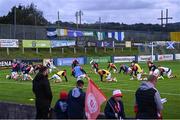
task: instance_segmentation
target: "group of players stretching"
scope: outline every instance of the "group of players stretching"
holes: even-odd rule
[[[149,61],[147,61],[147,65],[149,69],[149,74],[145,73],[144,71],[141,67],[136,61],[132,61],[130,65],[130,66],[124,64],[120,65],[119,70],[118,69],[114,63],[108,62],[108,64],[107,69],[99,69],[99,64],[93,60],[90,61],[92,71],[100,76],[100,80],[102,81],[113,82],[117,82],[117,80],[114,76],[114,79],[111,75],[111,71],[113,71],[115,73],[119,73],[123,72],[124,74],[129,75],[131,76],[130,80],[136,80],[134,79],[141,80],[147,80],[147,75],[153,74],[154,75],[158,77],[158,79],[164,79],[163,75],[164,76],[165,75],[169,78],[177,77],[172,75],[172,71],[170,68],[159,66],[157,67],[153,62]],[[37,73],[37,72],[42,66],[41,64],[33,65],[27,64],[22,62],[14,61],[13,61],[11,74],[6,76],[6,78],[17,80],[20,78],[22,80],[32,80],[31,74]],[[72,74],[71,75],[73,76],[78,80],[86,78],[86,79],[90,79],[87,74],[85,70],[79,64],[78,60],[76,59],[74,59],[72,63],[71,69]],[[54,79],[56,84],[57,83],[62,82],[62,77],[64,77],[66,82],[68,82],[67,75],[67,71],[65,70],[61,70],[57,69],[57,72],[50,77],[49,79]],[[57,68],[53,65],[53,60],[52,62],[51,60],[46,63],[46,66],[47,68],[48,66],[50,74],[55,69]]]

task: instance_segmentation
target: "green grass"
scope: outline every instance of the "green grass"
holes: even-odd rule
[[[178,76],[176,79],[171,80],[169,79],[159,80],[157,86],[162,98],[167,98],[168,102],[164,104],[163,117],[166,118],[176,118],[176,119],[180,118],[180,94],[179,67],[180,61],[171,61],[167,62],[160,62],[156,64],[159,64],[172,68],[173,72]],[[90,72],[90,65],[83,65],[84,69],[88,72],[88,74],[102,90],[108,98],[112,95],[112,90],[117,89],[121,89],[123,93],[123,100],[125,107],[125,112],[128,117],[134,117],[133,107],[134,105],[135,97],[134,99],[135,92],[140,84],[140,81],[130,81],[129,78],[131,77],[121,74],[112,74],[112,76],[117,78],[118,82],[116,83],[110,83],[100,82],[100,80],[99,76]],[[19,81],[7,80],[5,79],[5,75],[9,73],[10,70],[1,70],[0,73],[0,100],[3,101],[7,101],[26,104],[33,104],[34,106],[34,101],[30,101],[29,99],[34,97],[33,93],[32,92],[32,82],[30,81],[25,81],[21,82]],[[51,86],[53,94],[53,97],[52,108],[58,98],[59,91],[63,90],[67,90],[68,91],[74,87],[75,85],[76,80],[70,74],[70,67],[65,66],[67,67],[60,67],[60,68],[69,70],[68,71],[68,78],[69,82],[56,83],[56,84],[51,81]],[[147,68],[146,64],[142,63],[140,63],[147,73]],[[106,68],[107,64],[105,62],[104,64],[100,64],[100,68]],[[87,85],[87,81],[85,81],[85,86],[84,90],[86,90]],[[105,102],[102,107],[102,111],[103,111],[105,104]],[[121,65],[119,64],[115,64],[119,67]]]
[[[49,49],[39,49],[39,53],[37,55],[36,53],[36,49],[27,49],[26,47],[24,54],[22,52],[22,48],[13,48],[9,49],[9,51],[10,55],[7,55],[7,53],[6,48],[0,48],[0,53],[1,59],[6,59],[23,58],[46,58],[63,57],[71,57],[88,56],[102,56],[107,55],[105,56],[126,55],[133,55],[138,54],[138,52],[137,48],[132,48],[132,50],[128,49],[130,48],[125,48],[124,47],[123,52],[121,48],[116,48],[116,50],[114,53],[112,48],[107,48],[105,53],[104,48],[97,48],[97,53],[95,53],[95,48],[89,47],[87,49],[87,53],[85,53],[84,48],[76,48],[76,54],[74,54],[74,48],[69,48],[65,47],[64,49],[64,53],[62,55],[62,49],[60,48],[54,48],[53,47],[51,55],[49,52]],[[134,52],[131,52],[132,51]]]

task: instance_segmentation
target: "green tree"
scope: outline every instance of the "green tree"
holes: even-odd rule
[[[20,5],[16,7],[17,6],[13,6],[7,15],[0,17],[0,23],[3,24],[14,24],[14,17],[16,13],[16,24],[25,25],[47,25],[49,22],[44,18],[43,13],[42,11],[38,10],[34,4],[32,2],[30,5],[26,6]]]

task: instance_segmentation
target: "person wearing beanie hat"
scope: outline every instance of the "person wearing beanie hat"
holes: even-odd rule
[[[68,119],[67,109],[68,107],[67,101],[68,99],[68,93],[65,91],[61,91],[59,95],[59,99],[56,103],[54,107],[54,111],[56,115],[56,118],[59,119]]]
[[[121,99],[123,95],[121,91],[122,90],[114,90],[111,98],[108,100],[104,110],[105,116],[107,119],[124,119],[125,117],[124,107],[123,103]]]

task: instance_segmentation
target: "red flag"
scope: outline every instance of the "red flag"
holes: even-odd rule
[[[96,119],[98,116],[100,112],[101,104],[106,101],[106,97],[104,95],[101,91],[92,80],[89,80],[88,82],[88,86],[86,92],[85,106],[85,110],[87,118],[90,119]]]

